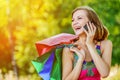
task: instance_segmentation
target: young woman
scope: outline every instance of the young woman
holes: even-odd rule
[[[103,77],[103,78],[108,76],[110,71],[111,63],[112,47],[112,43],[111,41],[107,39],[108,35],[108,32],[104,25],[102,23],[97,15],[94,10],[89,7],[83,6],[84,7],[79,7],[74,10],[73,9],[72,18],[72,27],[75,33],[78,37],[78,39],[71,44],[75,45],[71,47],[66,47],[63,49],[62,58],[62,80],[100,80],[101,77]],[[88,27],[84,28],[85,24]]]

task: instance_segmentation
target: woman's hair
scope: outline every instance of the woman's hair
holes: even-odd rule
[[[79,10],[85,10],[87,12],[87,16],[90,22],[91,21],[96,27],[96,32],[94,38],[94,40],[100,41],[105,40],[108,36],[109,33],[107,29],[102,23],[96,13],[93,9],[87,6],[81,6],[83,7],[79,7],[73,10],[72,15],[73,17],[74,12],[78,11]]]

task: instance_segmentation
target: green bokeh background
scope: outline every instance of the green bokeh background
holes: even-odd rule
[[[104,25],[109,29],[110,34],[108,38],[109,39],[113,42],[112,65],[114,67],[117,63],[118,67],[120,63],[119,59],[120,57],[120,0],[0,0],[0,72],[3,76],[11,70],[15,72],[17,72],[12,74],[16,74],[20,77],[21,76],[27,76],[27,78],[20,78],[20,80],[40,80],[32,64],[31,65],[31,60],[38,56],[35,46],[35,42],[49,37],[63,32],[72,33],[73,33],[73,31],[71,27],[71,14],[73,9],[80,6],[89,6],[93,8],[99,16]],[[115,79],[116,80],[119,78]]]

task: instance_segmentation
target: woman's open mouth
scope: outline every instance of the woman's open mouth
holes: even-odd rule
[[[76,27],[75,30],[77,31],[81,29],[81,27]]]

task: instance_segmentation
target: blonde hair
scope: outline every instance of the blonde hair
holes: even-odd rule
[[[93,9],[87,6],[81,6],[83,7],[79,7],[73,10],[72,15],[73,17],[74,12],[78,11],[79,10],[85,10],[87,12],[87,16],[90,21],[96,26],[96,32],[94,38],[94,40],[101,41],[107,39],[109,33],[107,29],[102,23],[96,13]]]

